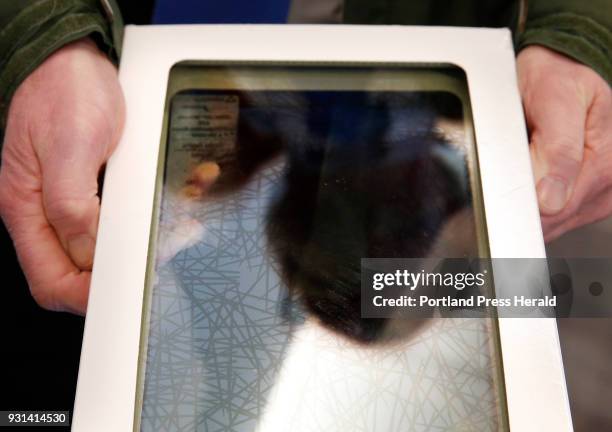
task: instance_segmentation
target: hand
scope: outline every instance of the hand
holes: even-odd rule
[[[125,115],[123,95],[118,82],[116,69],[90,39],[83,39],[62,48],[52,55],[21,84],[13,97],[9,111],[0,172],[0,213],[14,242],[21,265],[27,278],[33,298],[44,308],[84,314],[86,310],[90,278],[99,212],[98,177],[100,169],[115,147],[121,132]]]
[[[550,241],[575,228],[604,218],[612,213],[612,90],[603,78],[591,69],[560,54],[540,46],[530,46],[520,52],[517,60],[519,84],[530,134],[530,148],[545,240]]]

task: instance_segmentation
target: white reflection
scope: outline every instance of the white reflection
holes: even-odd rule
[[[311,318],[293,334],[291,344],[256,430],[260,432],[363,431],[406,431],[451,430],[490,431],[498,430],[497,402],[491,378],[493,359],[487,354],[490,341],[487,321],[482,319],[450,319],[433,321],[433,325],[410,342],[392,345],[365,346],[353,343],[324,328]]]

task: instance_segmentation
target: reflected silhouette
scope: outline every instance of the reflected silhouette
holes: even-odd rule
[[[285,177],[269,210],[266,230],[271,251],[280,264],[280,271],[290,292],[325,326],[357,342],[364,343],[381,342],[411,336],[425,321],[398,324],[389,319],[361,319],[361,258],[407,258],[428,256],[445,225],[463,209],[472,205],[465,152],[461,147],[450,142],[438,127],[444,121],[463,121],[461,101],[450,93],[440,92],[267,91],[239,92],[240,110],[235,147],[221,151],[212,149],[203,162],[208,168],[196,167],[204,174],[215,171],[214,182],[201,197],[211,200],[236,190],[250,179],[257,170],[278,157],[285,157]],[[197,172],[188,181],[192,191]],[[217,164],[218,172],[211,168],[210,162]]]

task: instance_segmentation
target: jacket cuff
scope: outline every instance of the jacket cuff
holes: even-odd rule
[[[601,75],[612,86],[612,31],[590,18],[570,13],[558,13],[548,16],[528,21],[524,32],[519,35],[517,45],[518,50],[530,45],[541,45],[547,47],[570,57],[590,67]]]
[[[101,4],[96,0],[40,0],[25,8],[8,23],[0,32],[0,52],[4,54],[0,61],[0,139],[3,139],[7,113],[11,98],[21,82],[51,54],[66,44],[90,35],[103,51],[107,53],[115,61],[118,57],[118,51],[114,48],[121,43],[113,39],[118,37],[105,14]]]

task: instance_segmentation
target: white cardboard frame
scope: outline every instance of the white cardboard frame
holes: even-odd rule
[[[516,81],[514,53],[510,31],[503,29],[378,26],[314,26],[191,25],[183,26],[126,27],[120,76],[127,104],[127,116],[124,134],[107,167],[87,318],[83,343],[72,430],[78,432],[127,432],[133,430],[145,276],[168,76],[173,65],[183,60],[363,63],[452,63],[466,71],[472,107],[491,257],[544,258],[545,253],[529,156],[526,130]],[[512,431],[573,431],[555,319],[545,318],[499,319],[499,325],[509,422]]]

